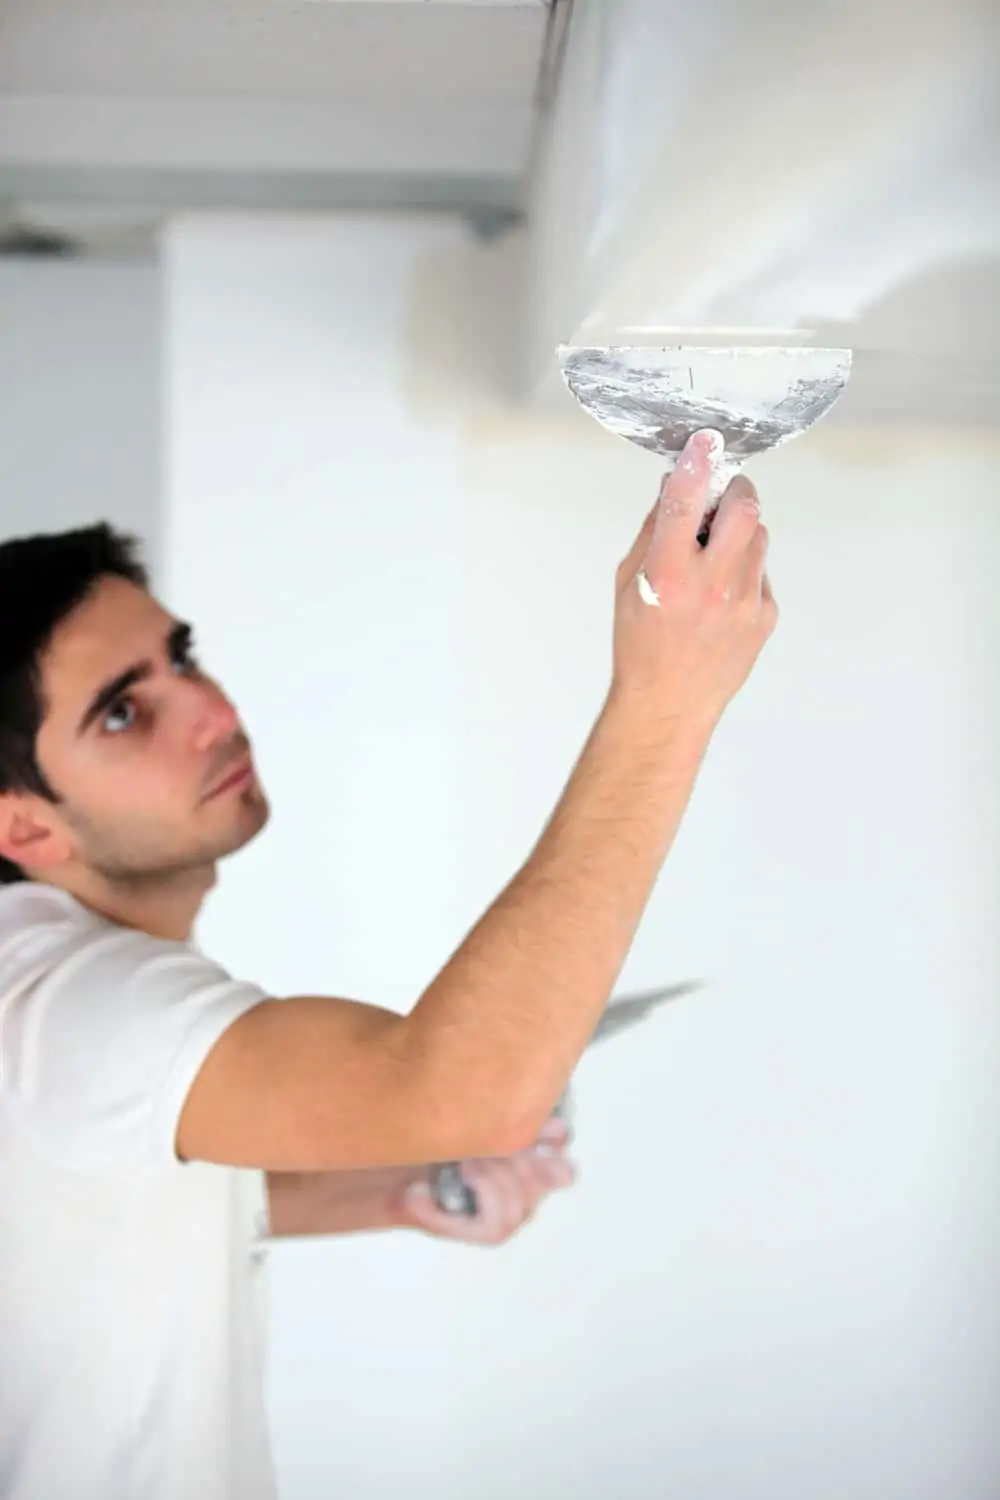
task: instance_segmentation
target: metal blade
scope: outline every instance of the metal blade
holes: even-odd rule
[[[609,430],[661,456],[675,459],[692,433],[701,428],[717,428],[725,439],[726,459],[738,461],[769,450],[808,429],[830,409],[845,388],[853,365],[849,349],[804,347],[720,347],[652,346],[592,347],[559,346],[557,355],[565,382],[584,409]]]
[[[589,1046],[631,1027],[661,1005],[695,992],[704,987],[704,980],[690,980],[631,994],[610,1002],[593,1033]]]

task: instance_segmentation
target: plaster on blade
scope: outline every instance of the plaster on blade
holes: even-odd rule
[[[775,447],[806,430],[827,413],[848,383],[852,362],[851,350],[801,347],[730,347],[638,346],[578,347],[563,345],[557,352],[565,383],[582,407],[607,429],[668,460],[671,469],[689,437],[698,429],[713,428],[725,439],[725,450],[717,461],[711,496],[716,500],[746,459]]]

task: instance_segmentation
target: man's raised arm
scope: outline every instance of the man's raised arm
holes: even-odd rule
[[[696,540],[707,504],[711,437],[693,438],[618,572],[612,684],[606,702],[554,812],[529,858],[405,1017],[343,999],[304,997],[263,1002],[232,1024],[209,1055],[189,1093],[176,1136],[180,1157],[290,1171],[312,1171],[510,1154],[533,1142],[571,1075],[613,988],[689,800],[702,758],[724,708],[744,683],[777,618],[764,570],[767,540],[752,485],[735,479],[719,506],[706,548]]]

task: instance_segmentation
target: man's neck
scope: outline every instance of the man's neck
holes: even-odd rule
[[[206,897],[216,882],[216,866],[210,865],[157,881],[107,882],[87,872],[61,886],[90,910],[121,926],[144,932],[154,937],[181,942],[189,942],[200,910]]]

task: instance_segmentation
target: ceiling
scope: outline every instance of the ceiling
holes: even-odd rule
[[[545,21],[543,4],[502,5],[396,0],[338,3],[333,0],[58,0],[4,0],[0,12],[0,93],[39,96],[300,99],[334,97],[386,102],[441,100],[524,104],[530,99]]]
[[[18,218],[96,226],[135,219],[135,209],[215,206],[338,207],[373,204],[474,209],[508,215],[519,207],[550,7],[542,0],[167,0],[0,0],[0,201]]]
[[[528,335],[535,378],[559,392],[551,354],[555,344],[816,344],[852,348],[857,360],[849,391],[836,413],[849,421],[1000,429],[1000,12],[997,0],[907,0],[905,26],[899,0],[585,0],[574,9],[550,123],[540,141],[532,203],[535,282]]]
[[[589,0],[573,9],[571,0],[0,0],[0,245],[17,248],[27,227],[41,251],[66,242],[96,254],[148,253],[165,218],[182,209],[415,208],[465,212],[484,232],[510,224],[523,213],[529,165],[563,138],[564,167],[533,200],[533,241],[545,275],[534,322],[545,369],[560,337],[605,343],[623,328],[812,329],[863,354],[871,379],[851,383],[874,421],[904,413],[995,426],[1000,394],[1000,110],[997,0],[909,0],[908,26],[900,31],[897,0],[790,4],[790,0]],[[536,135],[540,95],[551,96],[557,129]]]

